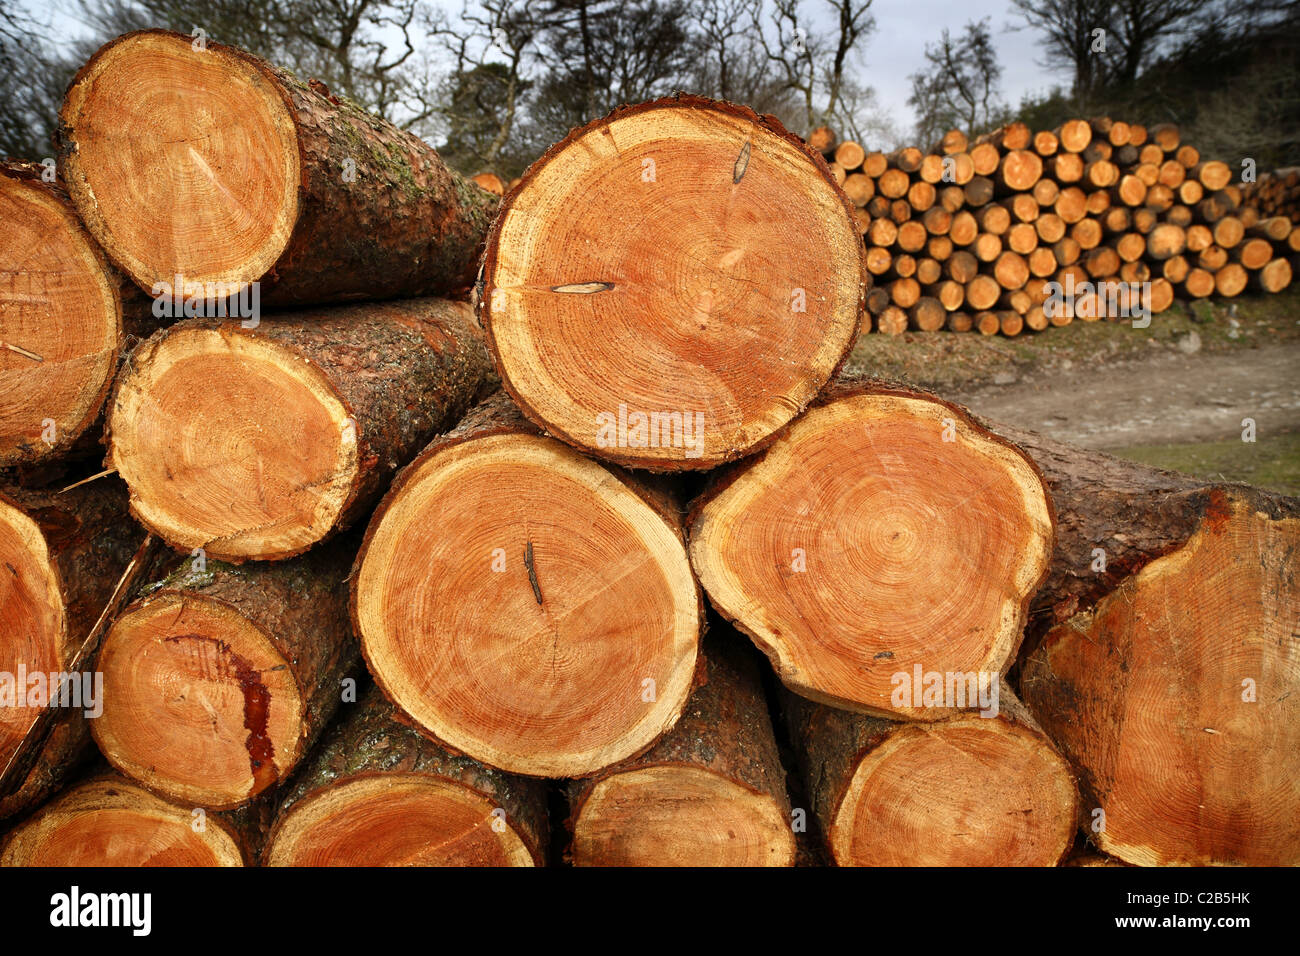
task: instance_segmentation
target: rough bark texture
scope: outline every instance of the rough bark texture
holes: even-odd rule
[[[788,826],[790,822],[790,807],[785,778],[757,668],[738,643],[744,638],[734,633],[711,635],[704,645],[696,676],[696,684],[675,728],[641,756],[617,764],[595,776],[569,784],[570,815],[569,828],[571,833],[596,785],[622,773],[658,766],[702,768],[754,792],[771,798]],[[588,865],[602,865],[603,860],[578,861]]]
[[[506,819],[522,839],[539,867],[545,864],[548,835],[546,785],[540,781],[508,774],[462,755],[455,755],[436,744],[404,721],[401,714],[376,687],[370,687],[356,703],[343,705],[346,711],[292,783],[278,809],[267,845],[267,854],[294,808],[303,800],[350,781],[368,776],[382,779],[385,774],[418,774],[452,781],[480,795],[506,811]]]
[[[339,706],[343,679],[358,670],[359,655],[356,640],[348,624],[346,578],[357,535],[350,535],[292,561],[238,565],[188,559],[163,579],[145,586],[119,617],[126,616],[154,602],[196,596],[227,605],[263,630],[290,669],[302,701],[303,711],[295,763],[308,753]],[[265,768],[252,731],[246,744],[257,792],[220,810],[240,806],[288,778],[295,765]],[[103,754],[119,769],[129,773],[101,731],[102,719],[91,728]],[[251,681],[240,679],[247,714],[255,688]],[[139,781],[169,800],[181,799],[162,785]],[[105,674],[106,693],[111,693],[112,675]]]
[[[98,638],[130,590],[131,580],[123,581],[124,574],[140,572],[144,567],[146,533],[130,520],[126,510],[126,488],[117,478],[111,476],[63,493],[8,488],[0,496],[4,503],[24,512],[42,528],[63,596],[67,626],[64,642],[56,654],[62,669],[88,669]],[[0,820],[40,801],[60,785],[89,747],[89,727],[81,709],[45,710],[45,726],[34,728],[16,751],[6,750],[0,769]]]
[[[365,511],[388,484],[394,473],[436,434],[456,421],[490,383],[491,367],[480,330],[467,306],[435,298],[337,307],[297,313],[261,323],[256,329],[244,329],[238,320],[191,319],[160,332],[141,345],[129,358],[133,369],[144,368],[169,334],[187,329],[217,329],[224,338],[246,337],[271,343],[284,350],[286,361],[310,361],[325,375],[355,423],[358,469],[346,501],[332,530],[345,528]],[[105,441],[108,451],[106,466],[122,471],[120,437],[112,429],[122,427],[111,415]],[[132,375],[120,375],[111,408],[116,408],[123,389],[130,386]],[[240,559],[213,545],[210,554]],[[289,557],[290,553],[259,555],[266,558]]]
[[[862,757],[874,749],[903,724],[816,704],[789,692],[781,692],[781,706],[812,813],[824,839],[829,840],[829,832],[846,789]]]
[[[1148,562],[1182,545],[1192,533],[1211,502],[1211,485],[1198,479],[1122,460],[1103,453],[1076,448],[1029,431],[985,421],[984,426],[1019,446],[1035,463],[1048,485],[1057,513],[1056,544],[1048,576],[1031,603],[1031,631],[1063,620],[1091,605]],[[1105,550],[1105,571],[1093,571],[1096,547]]]
[[[449,169],[432,148],[416,136],[333,94],[317,80],[307,82],[246,52],[208,41],[207,56],[226,55],[248,62],[276,87],[294,118],[299,148],[299,215],[285,250],[265,276],[249,276],[247,281],[262,280],[262,303],[280,306],[356,299],[445,294],[466,290],[472,283],[485,236],[500,199]],[[87,130],[71,118],[65,101],[57,134],[61,167],[67,171],[70,191],[90,229],[112,257],[115,249],[75,161],[79,139]],[[89,78],[98,59],[110,48],[142,36],[171,36],[188,47],[194,38],[161,30],[120,36],[99,50],[74,78],[68,100]],[[171,275],[132,277],[147,290],[158,277],[170,282]],[[355,169],[353,182],[344,178],[344,169]]]

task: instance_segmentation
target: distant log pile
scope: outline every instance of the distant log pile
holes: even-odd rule
[[[1105,118],[1069,121],[1054,130],[1035,132],[1017,122],[971,140],[958,130],[950,131],[927,152],[911,146],[885,154],[851,141],[836,142],[833,132],[822,127],[810,137],[810,145],[822,150],[833,174],[854,206],[874,286],[867,300],[874,330],[887,333],[946,329],[1012,336],[1078,321],[1119,320],[1158,314],[1179,298],[1234,297],[1247,289],[1276,293],[1290,285],[1300,240],[1292,222],[1300,218],[1300,170],[1283,170],[1252,183],[1237,184],[1227,163],[1206,159],[1169,124],[1152,128]]]
[[[1260,174],[1255,182],[1244,184],[1242,188],[1244,201],[1247,205],[1257,209],[1263,218],[1281,216],[1300,223],[1300,167],[1289,167]],[[1300,250],[1300,237],[1292,236],[1289,243],[1291,250]]]

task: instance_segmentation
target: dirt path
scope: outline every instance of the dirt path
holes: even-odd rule
[[[983,416],[1045,433],[1053,438],[1093,448],[1217,441],[1241,437],[1243,418],[1254,418],[1260,441],[1271,433],[1300,431],[1300,342],[1290,341],[1259,348],[1187,354],[1169,349],[1142,359],[1099,366],[1027,373],[1013,381],[954,392],[953,397]]]

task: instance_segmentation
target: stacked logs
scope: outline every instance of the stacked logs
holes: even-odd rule
[[[1265,218],[1280,216],[1288,218],[1293,222],[1300,222],[1300,167],[1289,167],[1260,174],[1255,181],[1243,184],[1242,188],[1244,204],[1258,210],[1260,215]],[[1292,243],[1292,249],[1300,248],[1300,244]]]
[[[1294,233],[1289,196],[1294,169],[1246,186],[1234,184],[1227,163],[1203,159],[1173,125],[1147,127],[1105,118],[1067,121],[1055,130],[1032,132],[1024,123],[1013,123],[972,140],[953,129],[927,152],[909,146],[890,153],[868,152],[854,141],[836,143],[826,128],[811,140],[823,150],[833,175],[854,206],[874,284],[867,303],[877,332],[894,333],[943,329],[1013,335],[1072,322],[1127,318],[1146,306],[1153,315],[1167,309],[1176,297],[1236,296],[1248,288],[1277,293],[1289,284],[1300,235]]]
[[[509,190],[487,235],[482,195],[393,128],[236,51],[153,30],[111,42],[74,81],[63,116],[70,188],[35,224],[81,252],[66,276],[98,276],[107,337],[117,342],[121,275],[143,289],[166,272],[266,287],[286,309],[255,321],[189,316],[86,372],[92,394],[57,422],[104,415],[106,469],[63,488],[20,488],[9,472],[0,508],[0,865],[794,865],[823,851],[838,865],[1054,865],[1075,857],[1081,825],[1094,846],[1132,863],[1296,863],[1299,673],[1285,641],[1300,625],[1300,597],[1287,559],[1300,543],[1300,502],[1248,489],[1211,487],[995,427],[930,394],[837,374],[859,331],[871,261],[834,171],[771,118],[685,95],[622,109],[570,134]],[[186,225],[222,220],[213,162],[226,136],[246,150],[226,156],[263,201],[236,221],[243,243],[158,241],[123,211],[157,219],[153,190],[193,208]],[[111,105],[126,111],[130,137],[188,144],[188,152],[145,148],[110,169],[112,124],[83,119]],[[650,238],[637,218],[611,224],[606,211],[632,184],[672,227]],[[150,126],[132,90],[196,102]],[[32,297],[13,330],[54,336],[42,298]],[[468,247],[484,243],[474,303],[459,302]],[[375,231],[377,194],[404,207],[391,231]],[[351,149],[363,178],[332,180],[327,166]],[[18,421],[42,400],[6,390],[2,408]],[[1019,183],[1035,165],[1010,151],[998,175]],[[1086,573],[1096,547],[1114,554],[1109,573]],[[1244,677],[1260,686],[1245,710],[1232,697]],[[75,469],[75,442],[44,462]],[[321,275],[321,256],[365,274]],[[103,174],[136,200],[111,198]]]

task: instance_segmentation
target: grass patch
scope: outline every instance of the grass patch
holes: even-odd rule
[[[1243,482],[1291,495],[1300,495],[1300,431],[1259,437],[1255,444],[1236,440],[1202,443],[1125,447],[1107,450],[1113,455],[1164,469],[1182,472],[1205,480]]]

